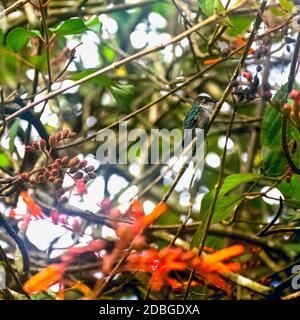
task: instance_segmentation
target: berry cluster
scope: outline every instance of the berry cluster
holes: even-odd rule
[[[300,124],[300,90],[292,90],[290,97],[293,101],[292,105],[291,106],[288,102],[284,104],[283,109],[284,114],[290,118],[293,121],[299,124]]]
[[[54,134],[50,135],[48,141],[48,146],[50,147],[49,154],[51,153],[52,149],[56,144],[65,139],[70,138],[75,138],[77,135],[77,133],[70,130],[66,128],[62,131],[59,131]],[[30,152],[39,151],[45,151],[47,144],[45,140],[43,139],[38,140],[40,141],[33,141],[30,145],[26,145],[25,148],[25,152],[30,153]]]
[[[245,99],[248,101],[254,100],[257,96],[260,96],[263,100],[268,101],[272,98],[271,87],[269,83],[265,83],[260,86],[260,81],[258,77],[258,73],[262,71],[262,67],[263,66],[259,65],[256,68],[256,73],[254,77],[253,76],[251,72],[246,71],[242,71],[242,77],[246,79],[249,84],[245,87],[243,87],[242,83],[239,81],[234,81],[232,84],[233,89],[232,92],[239,97],[240,102],[241,101]]]
[[[69,156],[62,156],[57,158],[51,163],[49,165],[48,160],[44,167],[39,169],[38,172],[24,172],[20,174],[21,180],[26,183],[29,183],[33,186],[37,184],[52,183],[55,189],[58,202],[62,204],[67,202],[68,198],[64,195],[66,190],[62,187],[65,175],[67,175],[73,179],[75,183],[76,189],[79,195],[85,194],[86,188],[86,184],[89,179],[96,179],[95,167],[87,164],[89,163],[85,160],[81,160],[77,157],[70,158]],[[62,140],[68,138],[75,138],[76,133],[66,129],[62,131],[58,131],[55,135],[50,135],[48,142],[49,146],[49,151],[46,150],[46,141],[42,138],[39,142],[35,141],[25,147],[26,152],[43,151],[47,154],[49,161],[49,156],[51,153],[53,147]]]

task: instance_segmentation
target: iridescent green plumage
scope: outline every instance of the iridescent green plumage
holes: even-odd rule
[[[206,96],[200,95],[199,95],[194,102],[191,109],[189,111],[184,120],[183,127],[185,129],[191,129],[196,128],[205,129],[207,126],[210,120],[213,110],[214,104],[215,106],[216,101]]]

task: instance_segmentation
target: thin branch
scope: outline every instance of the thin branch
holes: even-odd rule
[[[257,236],[262,237],[266,235],[271,227],[272,227],[279,218],[282,212],[283,206],[283,201],[281,196],[280,199],[280,204],[278,210],[276,214],[269,224],[264,227],[257,235]]]
[[[25,244],[23,240],[16,232],[12,227],[6,220],[4,216],[0,212],[0,226],[3,226],[7,233],[13,238],[17,245],[21,253],[23,261],[23,271],[26,276],[29,274],[30,270],[30,261],[29,257]]]

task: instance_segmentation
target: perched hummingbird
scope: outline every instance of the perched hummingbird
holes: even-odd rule
[[[213,111],[214,107],[218,100],[215,100],[205,95],[200,94],[193,103],[192,107],[187,114],[184,120],[183,125],[183,129],[204,129],[204,134],[206,134],[207,129],[207,125],[209,124]],[[185,136],[181,145],[185,148],[186,147],[185,142],[189,142],[193,139],[195,134],[193,130],[185,133],[184,132]],[[185,140],[187,139],[186,135],[192,133],[191,140],[187,141]],[[194,156],[195,150],[193,147],[193,154]]]
[[[205,95],[200,94],[195,100],[193,103],[192,107],[187,114],[184,120],[183,127],[183,129],[191,129],[198,128],[206,130],[206,128],[211,118],[215,104],[219,101],[215,100]]]

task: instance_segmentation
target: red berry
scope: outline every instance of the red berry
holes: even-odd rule
[[[248,82],[252,82],[252,78],[253,78],[252,74],[249,72],[243,71],[242,74],[242,76],[246,78],[248,81]]]

